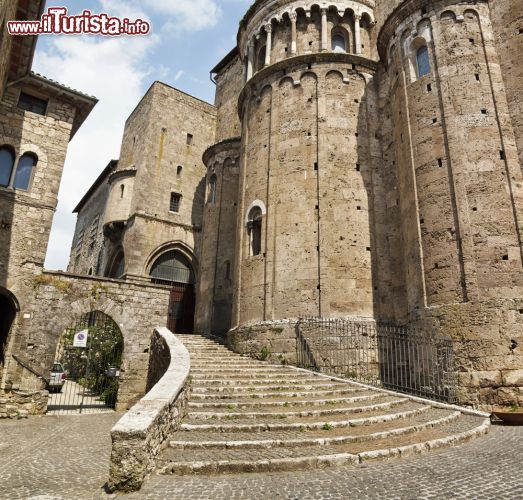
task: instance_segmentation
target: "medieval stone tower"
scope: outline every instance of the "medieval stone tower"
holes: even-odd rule
[[[522,248],[521,244],[523,131],[522,110],[523,5],[515,0],[426,1],[422,0],[321,2],[256,0],[240,24],[237,47],[213,71],[217,85],[217,144],[206,151],[207,189],[199,272],[196,329],[228,334],[236,350],[252,351],[268,345],[273,353],[293,359],[295,318],[306,315],[384,320],[423,328],[428,334],[446,334],[459,342],[460,384],[472,394],[471,401],[500,399],[523,384],[523,298]]]

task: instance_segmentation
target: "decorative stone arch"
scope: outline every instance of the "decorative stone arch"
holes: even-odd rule
[[[249,223],[249,219],[248,217],[253,208],[258,207],[261,209],[262,216],[266,216],[267,212],[266,206],[263,201],[262,201],[258,199],[251,203],[246,211],[245,216],[245,224]]]
[[[286,84],[289,83],[294,86],[294,82],[293,78],[287,75],[288,76],[284,76],[278,83],[278,88],[282,89],[281,88]]]
[[[302,80],[308,77],[312,77],[317,83],[318,79],[318,75],[314,72],[310,70],[307,70],[301,74],[300,79],[299,78],[300,84]]]
[[[158,258],[167,253],[173,251],[175,251],[179,253],[190,263],[194,273],[195,279],[197,279],[198,273],[198,266],[199,264],[192,248],[185,243],[179,240],[175,240],[173,241],[164,243],[155,249],[147,258],[144,270],[145,275],[150,276],[153,267]]]
[[[171,287],[170,298],[167,321],[167,327],[174,333],[193,333],[194,327],[195,305],[195,283],[197,283],[194,253],[185,245],[178,242],[164,245],[148,260],[148,274],[154,283],[166,285]]]
[[[480,17],[480,13],[475,9],[470,8],[466,8],[463,13],[463,17],[466,19],[467,17],[471,19],[474,19],[479,21]]]
[[[452,10],[446,10],[440,14],[440,20],[445,21],[450,21],[450,20],[455,22],[457,17],[455,12]]]

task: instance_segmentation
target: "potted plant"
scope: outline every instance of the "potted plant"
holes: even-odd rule
[[[519,407],[519,406],[515,404],[510,407],[494,408],[492,412],[493,415],[504,422],[505,424],[516,425],[523,425],[523,407]]]

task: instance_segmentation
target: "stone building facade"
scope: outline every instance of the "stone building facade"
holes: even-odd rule
[[[30,151],[38,161],[32,189],[27,193],[8,185],[3,191],[0,274],[1,300],[12,305],[4,320],[4,345],[42,367],[50,362],[57,335],[63,324],[49,329],[25,326],[25,321],[40,317],[50,303],[59,315],[58,300],[77,313],[96,307],[115,317],[126,331],[124,405],[144,390],[147,342],[153,325],[167,321],[171,330],[226,334],[235,351],[259,353],[263,348],[292,362],[296,352],[295,323],[301,315],[390,322],[422,329],[429,335],[440,335],[454,339],[462,402],[477,405],[523,403],[523,259],[521,239],[523,142],[522,95],[523,20],[520,0],[351,0],[326,3],[301,0],[256,0],[241,21],[236,46],[211,72],[217,88],[214,107],[156,81],[126,122],[119,161],[112,161],[80,203],[69,271],[83,276],[40,274],[67,142],[94,102],[90,97],[62,88],[33,73],[6,86],[0,119],[16,125],[0,127],[17,158]],[[43,100],[49,94],[49,109],[45,116],[19,111],[21,91]],[[4,369],[3,382],[19,388],[31,379],[19,367]],[[45,149],[41,140],[49,126],[56,127],[53,148]],[[41,233],[30,229],[30,218],[38,218]],[[31,48],[12,45],[27,56]]]
[[[429,334],[449,336],[455,341],[463,400],[472,404],[523,402],[523,350],[521,211],[523,136],[521,118],[523,31],[520,2],[508,0],[367,0],[320,3],[297,0],[257,0],[240,23],[236,46],[211,72],[216,85],[215,118],[200,125],[209,132],[204,139],[205,184],[192,185],[204,233],[186,244],[194,253],[197,294],[195,331],[226,334],[235,350],[255,353],[264,348],[292,362],[295,349],[295,323],[300,316],[336,317],[388,322],[420,328]],[[140,250],[150,233],[137,223],[131,240],[138,257],[125,270],[136,277],[147,277],[147,253]],[[156,197],[156,187],[135,183],[133,196]],[[134,161],[120,160],[121,179],[134,177]],[[154,107],[149,94],[138,108],[137,115],[146,117]],[[130,137],[137,134],[126,130],[121,157],[128,155]],[[118,221],[128,220],[126,214],[105,220],[118,231]],[[173,157],[185,151],[183,145],[173,143]],[[167,231],[161,237],[174,242],[176,237]],[[168,220],[157,220],[158,227],[168,228]],[[168,183],[172,175],[164,170],[160,175]],[[139,126],[141,137],[147,137],[147,129]],[[115,201],[109,195],[108,212]],[[179,108],[171,102],[173,116]]]
[[[7,20],[37,20],[45,4],[36,0],[26,1],[10,0],[0,4],[0,294],[0,418],[9,417],[14,418],[45,411],[47,404],[46,381],[52,368],[61,338],[86,314],[95,312],[107,315],[118,325],[123,337],[123,348],[118,406],[124,409],[145,393],[150,341],[155,327],[164,323],[167,316],[170,289],[160,283],[144,283],[89,277],[89,268],[75,270],[78,274],[44,272],[44,262],[68,144],[97,102],[95,98],[52,81],[31,71],[36,37],[12,37],[6,33]],[[94,192],[79,205],[78,212],[82,211],[82,224],[89,218],[99,218],[96,226],[91,219],[85,230],[84,244],[79,245],[80,262],[100,252],[89,244],[99,242],[104,226],[106,212],[95,204],[103,195],[105,178],[116,169],[117,162],[110,162]]]
[[[237,198],[217,196],[205,210],[197,321],[200,331],[223,331],[229,326],[229,340],[236,351],[259,352],[263,347],[292,361],[295,344],[294,327],[297,317],[306,315],[387,321],[419,328],[430,334],[453,338],[456,348],[462,401],[479,404],[523,402],[522,271],[521,220],[522,167],[521,98],[523,35],[521,2],[506,0],[377,1],[319,2],[257,0],[240,23],[237,48],[216,69],[218,111],[217,144],[207,151],[208,189],[221,181],[221,164],[236,165],[236,153],[239,149],[239,174],[228,181],[238,185]],[[224,235],[218,219],[222,206],[236,208],[236,228]],[[236,106],[240,122],[240,141],[235,122],[226,130],[220,117]],[[234,270],[230,291],[223,282],[224,269],[230,262]],[[224,304],[225,291],[232,294],[230,326]],[[233,253],[227,241],[227,235],[236,240]]]

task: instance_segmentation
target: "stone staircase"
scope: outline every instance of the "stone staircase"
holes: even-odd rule
[[[385,392],[291,367],[271,364],[234,354],[215,339],[194,335],[178,335],[191,354],[192,391],[186,416],[179,431],[173,435],[158,464],[160,473],[169,474],[253,472],[302,469],[361,463],[370,460],[409,455],[460,443],[489,431],[489,421],[483,417],[424,401],[411,399],[404,395]]]

